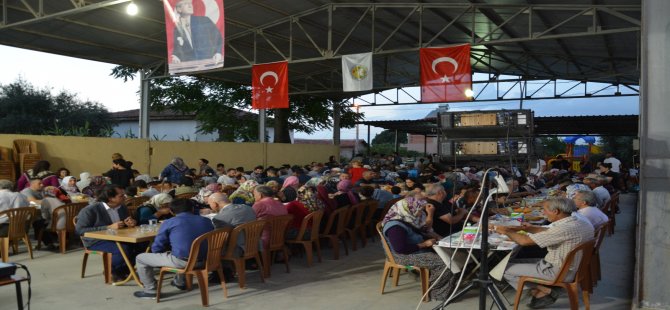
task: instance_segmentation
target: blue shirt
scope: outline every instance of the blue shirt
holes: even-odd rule
[[[165,252],[171,249],[172,255],[182,259],[188,259],[191,245],[196,238],[215,229],[211,220],[205,217],[184,212],[178,214],[174,217],[163,222],[153,243],[151,249],[153,253],[160,253]],[[207,249],[207,243],[201,245],[198,255],[198,261],[206,259]]]

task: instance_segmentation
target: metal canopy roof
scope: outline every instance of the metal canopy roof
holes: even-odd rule
[[[639,38],[641,14],[641,0],[505,0],[436,0],[413,2],[387,0],[379,3],[375,1],[279,0],[225,0],[226,32],[225,68],[203,74],[210,78],[250,84],[251,64],[289,60],[290,92],[318,94],[334,97],[352,97],[351,93],[341,93],[341,55],[374,51],[374,90],[419,85],[418,48],[471,42],[473,71],[499,75],[517,75],[529,79],[565,79],[594,81],[627,85],[639,85]],[[0,44],[146,69],[150,77],[165,76],[167,55],[162,2],[158,0],[134,0],[141,10],[135,17],[125,14],[125,4],[130,0],[1,0]]]
[[[560,136],[573,135],[627,136],[637,136],[639,115],[608,115],[606,116],[578,116],[544,117],[535,117],[533,121],[535,126],[534,131],[534,135],[556,135]],[[414,134],[430,136],[436,136],[438,131],[436,118],[425,118],[427,119],[411,120],[375,121],[369,121],[359,122],[359,124],[367,125]]]

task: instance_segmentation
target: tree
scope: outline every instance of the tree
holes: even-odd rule
[[[395,145],[395,130],[384,130],[375,136],[372,141],[372,145],[383,144],[390,144]],[[399,131],[398,134],[398,143],[404,144],[408,143],[408,138],[406,133]]]
[[[54,96],[48,89],[38,89],[22,79],[18,80],[10,84],[0,86],[0,132],[4,133],[27,134],[43,134],[89,136],[111,136],[113,123],[107,110],[99,103],[79,100],[76,95],[63,90]]]
[[[258,116],[237,111],[251,111],[251,88],[247,85],[218,81],[194,76],[192,77],[174,77],[159,79],[152,79],[150,83],[150,109],[159,111],[167,108],[184,113],[196,112],[196,118],[201,124],[197,131],[203,133],[219,132],[219,141],[258,141]],[[290,129],[310,134],[319,130],[332,128],[333,105],[342,102],[327,98],[304,95],[291,95],[289,109],[275,109],[267,111],[268,124],[274,124],[275,134],[274,142],[285,143],[290,143]],[[358,120],[362,119],[363,113],[358,114],[350,108],[342,108],[341,113],[341,128],[352,128]],[[125,81],[132,80],[137,70],[129,67],[117,66],[112,70],[112,75]]]
[[[536,147],[535,149],[537,154],[543,157],[548,157],[546,156],[552,157],[558,154],[565,154],[567,145],[561,138],[553,136],[555,137],[543,137],[539,138],[536,142]]]

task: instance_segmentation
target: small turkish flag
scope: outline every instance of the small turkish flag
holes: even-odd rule
[[[470,44],[464,44],[456,46],[444,48],[421,48],[420,53],[421,97],[421,102],[438,102],[461,101],[468,101],[472,98],[466,95],[466,90],[472,90],[472,80],[470,58]]]
[[[288,93],[288,64],[285,60],[284,62],[278,62],[265,64],[253,65],[252,70],[252,108],[259,109],[289,108]]]

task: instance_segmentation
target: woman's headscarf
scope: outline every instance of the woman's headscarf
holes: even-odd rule
[[[205,199],[214,193],[219,192],[221,192],[221,184],[217,183],[212,183],[203,188],[200,189],[197,195],[192,198],[193,199],[200,203],[206,204],[205,203]]]
[[[410,225],[420,230],[426,223],[426,215],[423,211],[423,207],[427,204],[426,200],[412,196],[408,196],[392,205],[382,222],[382,226],[390,221],[395,220],[401,221]]]
[[[358,203],[358,200],[352,191],[353,186],[350,180],[342,180],[337,183],[337,190],[343,194],[349,195],[348,196],[349,200],[352,205]]]
[[[101,176],[94,176],[93,178],[92,176],[90,183],[82,192],[87,195],[92,197],[96,197],[99,191],[104,188],[107,184],[106,180]]]
[[[298,177],[294,176],[288,176],[284,181],[282,187],[282,189],[289,187],[293,187],[294,189],[298,189],[299,185],[299,181]]]
[[[315,187],[309,187],[306,185],[299,188],[297,192],[297,200],[301,202],[304,206],[310,213],[316,211],[320,210],[325,208],[325,204],[321,200],[317,198],[317,193]]]
[[[246,204],[251,206],[255,201],[253,193],[254,187],[258,186],[258,182],[252,179],[245,182],[234,192],[229,197],[230,201],[235,204]]]
[[[64,191],[65,189],[66,194],[71,194],[78,193],[79,191],[76,185],[74,186],[70,186],[69,184],[70,180],[74,178],[73,176],[65,176],[61,182],[61,187]]]
[[[587,185],[579,183],[575,183],[567,186],[566,191],[567,195],[565,196],[570,199],[573,199],[576,194],[577,191],[581,190],[590,191],[590,189]]]
[[[80,191],[81,191],[89,185],[91,181],[91,174],[88,172],[82,172],[80,175],[80,182],[79,180],[76,184]]]
[[[165,193],[161,193],[153,196],[144,204],[147,205],[152,205],[157,209],[161,207],[161,206],[165,204],[169,204],[173,199],[169,194]]]

